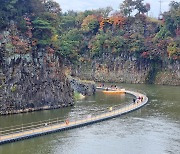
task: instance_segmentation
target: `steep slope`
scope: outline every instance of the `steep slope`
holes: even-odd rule
[[[73,91],[67,78],[64,71],[63,61],[60,56],[55,54],[57,50],[55,46],[57,34],[55,30],[56,25],[51,20],[55,19],[58,20],[59,6],[56,2],[50,1],[45,2],[38,0],[39,1],[29,0],[25,1],[21,0],[5,1],[0,0],[1,5],[0,10],[1,14],[7,13],[6,20],[4,15],[1,21],[5,24],[1,24],[0,37],[0,102],[0,114],[6,114],[26,112],[31,111],[45,109],[57,108],[74,104]],[[14,11],[10,12],[9,7],[14,9]]]

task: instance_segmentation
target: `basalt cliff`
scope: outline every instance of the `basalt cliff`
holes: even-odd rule
[[[64,68],[63,63],[60,57],[56,55],[53,49],[49,47],[41,48],[32,45],[29,38],[23,37],[17,29],[15,24],[11,24],[9,28],[5,30],[0,33],[1,40],[0,41],[0,56],[1,60],[0,75],[0,115],[26,112],[38,110],[47,109],[58,108],[72,105],[74,104],[73,95],[73,90],[70,85],[70,82],[67,78],[64,72]]]

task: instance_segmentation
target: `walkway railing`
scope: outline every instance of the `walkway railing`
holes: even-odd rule
[[[55,118],[56,119],[51,119],[39,122],[34,122],[24,125],[19,125],[10,127],[6,127],[0,130],[0,144],[12,142],[19,140],[33,137],[37,136],[54,132],[61,131],[65,130],[79,127],[83,126],[102,121],[116,117],[127,113],[138,109],[145,105],[148,101],[148,98],[143,94],[137,92],[129,91],[124,91],[127,93],[133,95],[137,98],[140,96],[143,97],[143,100],[138,103],[133,103],[122,108],[106,112],[107,113],[102,113],[99,115],[94,116],[85,118],[81,120],[81,119],[73,121],[69,121],[67,120],[65,121],[61,119]]]

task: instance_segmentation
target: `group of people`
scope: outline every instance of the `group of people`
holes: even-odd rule
[[[117,90],[119,88],[115,85],[111,85],[110,87],[106,87],[106,89],[105,87],[106,91],[111,90]],[[106,86],[103,84],[99,84],[99,87],[105,88],[104,87]]]
[[[111,85],[111,89],[116,89],[117,90],[118,89],[116,85]]]
[[[99,84],[99,87],[104,87],[104,84]]]
[[[138,103],[142,102],[144,98],[142,97],[144,96],[141,96],[137,97],[137,99],[133,99],[133,103]]]

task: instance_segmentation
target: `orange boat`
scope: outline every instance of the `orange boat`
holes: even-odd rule
[[[125,89],[120,89],[114,90],[110,89],[108,90],[104,90],[103,93],[108,94],[124,94],[125,93]]]

